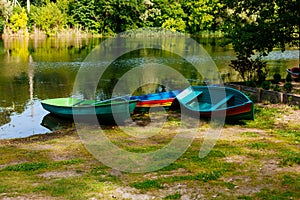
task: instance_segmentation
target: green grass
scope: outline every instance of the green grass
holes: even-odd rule
[[[247,121],[245,125],[246,127],[253,128],[268,129],[272,129],[274,128],[275,118],[281,114],[281,111],[277,108],[268,108],[257,106],[255,106],[255,112],[254,110],[255,116],[255,120],[251,121]]]
[[[176,170],[180,168],[184,168],[185,170],[186,166],[184,164],[175,162],[176,163],[171,163],[171,164],[159,170],[162,171],[169,171]]]
[[[50,163],[43,162],[29,163],[25,163],[13,165],[6,166],[4,169],[1,170],[5,171],[34,171],[42,169],[55,168],[65,165],[70,165],[84,162],[83,160],[79,159],[73,159],[71,160],[66,160]]]
[[[176,194],[167,195],[167,196],[162,199],[164,200],[179,200],[180,199],[182,195],[179,193],[174,193]]]
[[[55,180],[48,182],[50,183],[42,184],[34,189],[34,192],[41,193],[48,193],[52,196],[56,197],[63,196],[67,194],[68,194],[69,198],[72,199],[76,199],[81,198],[79,192],[82,190],[88,190],[89,188],[87,184],[82,180],[79,178],[64,178],[56,180]]]
[[[299,199],[300,197],[299,192],[292,191],[286,190],[281,190],[277,189],[273,190],[266,188],[265,188],[255,195],[255,196],[260,199],[280,200],[293,199]]]
[[[251,137],[255,138],[259,137],[259,134],[258,133],[250,132],[244,132],[239,135],[246,137]]]
[[[33,162],[37,160],[41,160],[45,161],[48,159],[46,155],[44,154],[48,151],[47,150],[35,151],[37,150],[24,149],[17,147],[19,146],[12,145],[8,145],[10,146],[0,146],[0,165],[3,164],[7,164],[7,163],[24,161]]]
[[[11,165],[4,168],[3,171],[33,171],[41,169],[45,169],[49,167],[49,165],[47,163],[43,162],[38,162],[36,163],[24,163],[15,165]]]
[[[137,189],[162,189],[163,187],[160,183],[159,181],[155,180],[145,180],[147,181],[139,182],[138,182],[131,184],[131,186]]]
[[[250,144],[249,143],[249,147],[253,149],[258,149],[256,150],[264,149],[270,146],[268,145],[270,144],[263,142],[255,142]]]
[[[293,125],[275,118],[282,118],[283,113],[293,112],[293,108],[283,107],[267,107],[255,105],[255,120],[234,124],[226,124],[223,137],[219,139],[212,150],[205,158],[199,158],[199,151],[203,142],[202,138],[195,139],[185,152],[173,163],[157,171],[145,173],[131,173],[119,172],[104,165],[92,157],[79,140],[77,134],[48,138],[41,136],[35,136],[34,140],[25,142],[0,142],[0,192],[3,198],[8,197],[14,199],[33,198],[37,195],[45,199],[49,198],[68,199],[123,199],[122,195],[118,192],[120,188],[127,194],[136,195],[144,194],[157,199],[179,199],[186,195],[193,199],[201,198],[208,199],[300,199],[300,174],[297,170],[300,164],[299,143],[300,122]],[[137,139],[124,133],[115,127],[104,127],[108,137],[114,143],[125,150],[140,153],[154,151],[166,145],[174,135],[171,123],[178,125],[177,117],[174,123],[171,117],[160,135],[144,139]],[[199,130],[208,130],[209,124],[204,120]]]
[[[284,186],[294,186],[298,188],[300,191],[300,177],[295,177],[291,175],[283,175],[282,182],[280,183]]]
[[[274,134],[276,134],[280,136],[289,141],[296,142],[294,143],[299,143],[300,141],[300,127],[296,127],[299,129],[292,129],[290,130],[285,128],[283,129],[278,129],[274,131]]]
[[[253,198],[249,196],[243,195],[239,196],[236,198],[239,200],[252,200]]]
[[[147,180],[140,182],[136,182],[131,185],[131,186],[136,188],[138,189],[142,189],[144,190],[156,188],[156,189],[160,189],[165,188],[162,186],[166,183],[169,183],[167,184],[183,181],[195,181],[206,182],[219,179],[222,175],[222,172],[220,171],[210,171],[212,172],[207,172],[199,173],[195,175],[177,176],[173,176],[165,178],[161,178],[154,180]]]
[[[284,158],[281,160],[280,165],[285,166],[287,166],[300,165],[300,155],[292,155],[292,156]]]

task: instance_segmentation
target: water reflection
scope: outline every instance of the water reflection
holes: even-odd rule
[[[15,112],[12,112],[10,116],[10,122],[5,124],[0,127],[0,138],[2,139],[13,138],[25,137],[36,134],[45,133],[49,132],[50,130],[40,125],[44,116],[45,116],[48,112],[44,110],[41,106],[40,102],[37,100],[35,100],[31,102],[30,101],[26,103],[25,110],[21,113],[19,114]]]
[[[0,40],[0,138],[25,137],[29,135],[43,133],[62,128],[64,128],[63,124],[70,125],[65,121],[50,115],[42,109],[37,99],[42,99],[62,97],[67,97],[72,94],[74,81],[78,70],[86,57],[97,45],[101,43],[102,39],[61,38],[25,39],[13,38],[15,39]],[[100,98],[107,98],[106,94],[110,92],[120,76],[135,67],[152,62],[169,66],[175,69],[185,76],[191,83],[198,84],[205,78],[198,74],[192,66],[184,60],[168,53],[156,50],[140,49],[141,50],[131,52],[118,58],[109,68],[99,82],[99,94]],[[220,71],[222,78],[227,82],[240,80],[239,76],[229,65],[230,61],[236,58],[233,49],[229,46],[225,47],[221,47],[222,39],[216,38],[195,38],[206,50],[216,64]],[[280,73],[284,78],[286,75],[286,68],[299,65],[299,50],[288,49],[284,52],[279,51],[275,51],[265,58],[270,69],[269,78],[272,78],[273,74]],[[204,59],[197,57],[193,57],[189,59]],[[150,92],[149,90],[144,91],[141,88],[141,92]]]
[[[40,106],[38,101],[33,99],[42,99],[60,97],[65,97],[70,95],[72,91],[74,79],[81,62],[86,56],[101,40],[87,39],[76,39],[61,38],[55,39],[51,38],[39,40],[40,39],[25,39],[12,38],[4,40],[0,40],[0,125],[0,138],[25,137],[33,134],[49,132],[50,130],[40,125],[42,119],[47,113]]]
[[[52,131],[61,130],[65,128],[69,128],[74,126],[74,124],[73,120],[70,120],[58,117],[50,113],[48,113],[48,114],[44,116],[42,120],[41,125],[48,129]]]

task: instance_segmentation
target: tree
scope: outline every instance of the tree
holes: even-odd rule
[[[67,22],[67,17],[65,13],[61,13],[63,12],[58,8],[57,4],[50,2],[44,6],[39,8],[32,6],[32,8],[31,17],[35,24],[38,29],[45,31],[46,35],[51,35],[62,29],[66,26]]]
[[[101,14],[97,8],[97,3],[93,0],[77,0],[70,4],[70,9],[69,13],[72,17],[74,21],[73,27],[75,25],[79,25],[83,27],[84,29],[88,30],[93,33],[99,33],[100,31],[103,27],[103,20]]]
[[[30,0],[27,0],[27,12],[30,13]]]
[[[187,22],[187,29],[189,33],[194,33],[192,34],[198,33],[205,30],[209,30],[216,31],[217,28],[219,18],[219,14],[220,10],[223,6],[219,1],[220,0],[187,0],[189,1],[184,1],[182,6],[184,10],[187,15],[188,16],[186,20]]]
[[[181,4],[180,4],[176,2],[171,2],[169,3],[165,3],[164,5],[160,5],[162,6],[161,11],[162,9],[161,17],[157,18],[159,19],[161,23],[161,27],[170,29],[174,31],[178,31],[185,32],[186,24],[185,20],[187,16],[182,7]]]
[[[141,0],[132,1],[116,0],[79,0],[73,2],[70,6],[70,12],[75,22],[86,28],[94,33],[108,33],[110,34],[122,32],[131,29],[139,28],[142,24],[142,20],[139,18],[144,11],[144,5]]]
[[[9,17],[12,13],[13,12],[13,8],[11,2],[7,0],[0,0],[0,17],[1,17],[7,22],[9,18]]]
[[[159,18],[161,15],[161,9],[158,7],[154,7],[155,3],[154,3],[149,0],[145,0],[144,3],[146,11],[140,15],[140,19],[141,19],[143,24],[141,25],[144,27],[160,27],[161,25],[159,19]]]
[[[182,10],[181,4],[180,4],[176,2],[173,3],[163,7],[165,8],[162,11],[161,21],[162,23],[161,27],[164,28],[171,29],[172,31],[176,31],[185,32],[186,25],[184,20],[187,16],[183,9]]]
[[[140,17],[145,10],[145,5],[142,0],[110,0],[110,4],[112,8],[113,9],[109,11],[111,12],[106,12],[105,20],[105,24],[107,27],[110,23],[111,27],[112,25],[111,29],[114,33],[118,33],[129,30],[134,29],[135,29],[142,26],[142,21]]]
[[[257,74],[261,69],[262,63],[259,58],[266,55],[273,50],[274,47],[280,47],[284,52],[286,45],[295,45],[299,39],[299,13],[297,9],[299,6],[299,1],[295,0],[290,0],[286,1],[282,0],[264,0],[263,2],[259,0],[246,0],[242,1],[238,0],[223,0],[223,4],[226,5],[223,10],[222,14],[225,20],[223,29],[227,40],[227,44],[232,44],[238,58],[241,62],[232,62],[233,66],[240,63],[244,60],[250,60],[252,64],[254,61],[253,55],[258,54],[258,59],[256,58],[257,67],[255,67]],[[246,70],[237,66],[233,67],[242,74],[242,77],[246,77],[242,73],[247,73],[247,66],[249,71],[251,71],[253,66],[250,64],[246,66]]]

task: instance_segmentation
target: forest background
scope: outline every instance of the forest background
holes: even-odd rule
[[[244,80],[264,81],[267,73],[266,65],[261,58],[265,56],[275,48],[280,48],[283,52],[287,46],[299,49],[299,15],[300,1],[294,0],[182,0],[0,0],[0,31],[4,37],[27,36],[86,36],[101,37],[112,36],[121,32],[143,27],[159,27],[193,35],[209,34],[220,35],[226,38],[224,45],[231,44],[236,52],[237,59],[232,61],[231,66],[238,71]]]

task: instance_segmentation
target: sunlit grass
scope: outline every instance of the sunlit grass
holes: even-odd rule
[[[107,167],[97,160],[87,151],[75,132],[71,135],[39,140],[37,135],[33,141],[10,143],[0,143],[0,192],[7,197],[16,198],[29,197],[34,194],[38,195],[45,199],[52,197],[60,199],[125,199],[131,195],[149,195],[149,199],[153,198],[162,199],[179,199],[186,195],[191,198],[218,199],[299,199],[300,174],[298,170],[300,165],[299,142],[299,125],[291,125],[280,121],[283,111],[278,108],[256,106],[256,116],[254,121],[247,121],[235,124],[226,124],[224,134],[216,143],[213,148],[205,158],[199,158],[199,151],[203,143],[203,139],[200,134],[177,160],[171,164],[157,171],[145,173],[126,173]],[[141,153],[154,151],[163,147],[171,141],[177,128],[183,133],[191,131],[205,132],[210,126],[208,121],[201,121],[201,126],[197,128],[182,128],[178,123],[177,118],[172,116],[162,128],[160,133],[147,138],[137,138],[124,132],[117,127],[109,126],[103,128],[108,138],[118,147],[131,152]],[[120,188],[127,188],[123,197]],[[86,131],[94,130],[87,127]],[[137,200],[140,196],[134,196]]]
[[[275,118],[276,117],[278,117],[281,113],[281,111],[277,108],[271,108],[273,107],[268,108],[259,106],[255,106],[255,112],[254,110],[255,115],[255,119],[252,121],[248,121],[246,122],[245,127],[254,128],[266,129],[270,129],[274,128]]]

